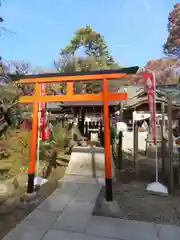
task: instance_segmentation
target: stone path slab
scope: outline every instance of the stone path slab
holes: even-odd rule
[[[133,221],[104,217],[92,216],[92,211],[98,195],[101,189],[102,185],[97,182],[99,181],[90,180],[79,177],[80,178],[71,176],[69,177],[65,176],[64,181],[61,181],[57,189],[29,215],[6,236],[2,240],[60,240],[128,240],[180,240],[180,228],[175,226],[165,225]],[[82,180],[78,183],[78,179]]]

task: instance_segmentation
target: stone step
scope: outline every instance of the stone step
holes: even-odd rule
[[[71,156],[70,161],[68,167],[66,171],[66,174],[75,175],[90,176],[104,178],[105,174],[105,159],[104,148],[97,147],[93,148],[87,147],[73,147]],[[112,174],[114,178],[114,165],[111,156],[112,170]]]

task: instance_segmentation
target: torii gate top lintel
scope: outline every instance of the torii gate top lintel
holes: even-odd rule
[[[49,83],[66,81],[79,80],[84,80],[82,81],[89,80],[102,79],[106,78],[111,79],[117,76],[129,75],[136,74],[139,68],[138,66],[132,66],[134,67],[129,67],[117,69],[109,70],[103,70],[84,72],[79,72],[59,73],[46,73],[36,74],[18,75],[11,74],[11,75],[13,79],[18,81],[18,83],[31,84],[38,82],[41,83]]]

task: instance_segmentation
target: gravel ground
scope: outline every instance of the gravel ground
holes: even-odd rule
[[[133,220],[150,222],[161,223],[167,223],[171,224],[180,225],[180,189],[175,191],[173,195],[165,196],[152,195],[146,191],[147,184],[155,180],[155,161],[150,160],[140,155],[139,156],[138,166],[140,171],[138,177],[133,170],[134,166],[133,165],[131,150],[132,146],[132,134],[128,133],[129,135],[125,136],[123,141],[124,159],[127,159],[122,162],[122,166],[123,170],[120,171],[116,170],[116,181],[113,185],[113,196],[119,207],[119,211],[115,213],[110,212],[107,208],[105,208],[103,203],[105,194],[105,189],[103,188],[98,198],[94,211],[95,215],[111,217],[115,217],[128,220]],[[163,180],[161,173],[159,173],[159,179]],[[142,151],[144,149],[144,145],[141,142],[142,147]]]
[[[127,219],[141,221],[161,223],[168,223],[178,225],[180,225],[180,191],[178,191],[173,195],[165,197],[162,196],[152,195],[146,192],[146,186],[148,185],[140,182],[131,182],[127,184],[121,184],[115,183],[113,188],[114,196],[114,200],[116,200],[119,206],[119,211],[117,214],[113,214],[102,208],[102,202],[104,198],[105,194],[105,189],[103,188],[98,198],[94,213],[96,215],[112,217],[117,217],[123,219]]]
[[[116,170],[116,182],[113,183],[113,198],[117,203],[119,207],[119,211],[117,213],[113,213],[104,208],[103,202],[105,194],[105,189],[103,188],[97,200],[97,203],[94,210],[94,214],[102,216],[117,217],[122,219],[142,221],[160,223],[168,223],[178,225],[180,225],[180,188],[174,191],[173,195],[165,196],[152,195],[146,191],[147,184],[155,180],[155,171],[154,164],[150,164],[146,159],[139,162],[139,175],[137,176],[133,170],[133,165],[132,161],[127,160],[123,161],[122,165],[124,170]],[[159,179],[162,179],[161,173],[159,173]]]
[[[13,228],[29,214],[46,198],[56,189],[58,182],[58,180],[64,176],[65,168],[66,167],[58,167],[49,178],[49,181],[41,187],[41,188],[38,192],[39,199],[38,203],[31,204],[27,204],[25,205],[21,203],[20,198],[23,194],[25,191],[25,189],[22,189],[17,196],[11,199],[8,199],[8,202],[2,206],[1,204],[0,209],[0,239],[1,239]]]

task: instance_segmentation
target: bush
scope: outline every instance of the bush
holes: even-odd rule
[[[69,146],[70,141],[70,137],[71,135],[67,128],[64,128],[59,124],[54,127],[50,125],[51,131],[50,141],[41,141],[40,144],[39,159],[44,161],[48,161],[52,163],[53,164],[55,164],[55,160],[59,151],[64,148]]]
[[[57,125],[56,126],[52,128],[52,140],[56,142],[57,147],[61,148],[61,149],[69,146],[70,142],[71,135],[71,131],[68,131],[68,129],[64,127],[64,128],[59,124]]]

